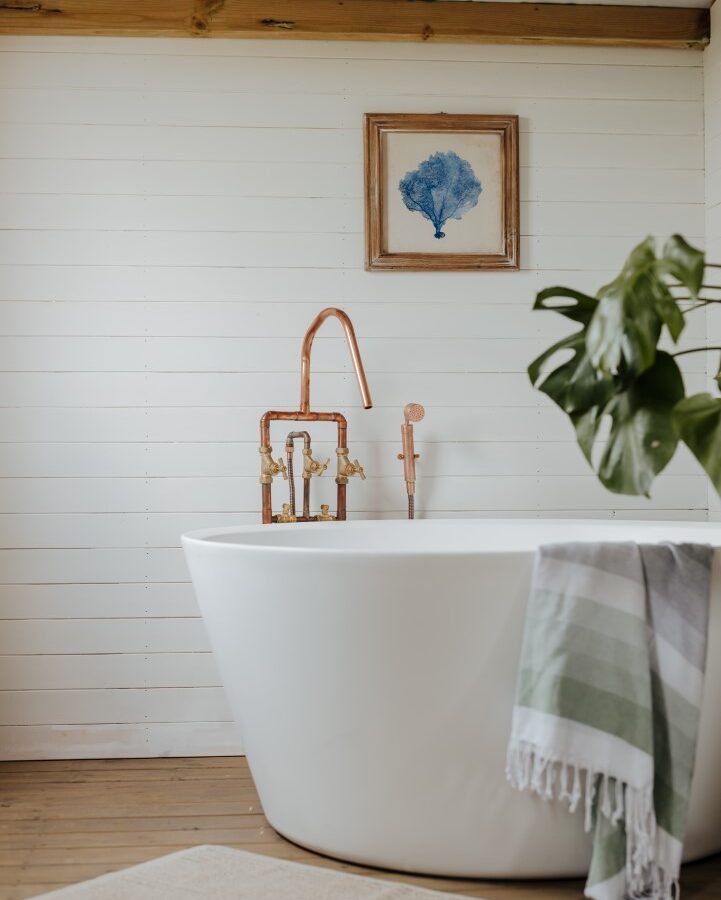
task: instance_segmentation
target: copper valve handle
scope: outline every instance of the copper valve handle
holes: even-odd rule
[[[261,459],[261,467],[260,484],[268,485],[272,483],[273,478],[281,474],[286,481],[288,478],[288,472],[285,463],[281,456],[276,463],[272,457],[272,447],[266,445],[259,448]]]
[[[336,451],[338,458],[338,462],[336,482],[339,484],[348,484],[348,478],[358,475],[364,481],[366,477],[363,468],[356,458],[352,463],[349,458],[349,451],[347,447],[339,447]]]
[[[282,511],[277,517],[277,523],[293,523],[297,521],[297,517],[291,513],[290,504],[288,503],[282,503]]]
[[[315,475],[316,476],[321,476],[327,469],[330,462],[330,457],[323,463],[317,460],[313,459],[310,449],[304,449],[303,452],[304,457],[303,464],[303,477],[308,479]]]
[[[330,515],[329,508],[329,504],[321,504],[320,510],[320,514],[318,516],[318,521],[335,521],[335,516]]]
[[[362,467],[357,459],[352,463],[352,472],[347,473],[351,475],[356,474],[360,476],[361,480],[365,480],[366,478],[363,467]],[[348,468],[350,469],[350,465]]]

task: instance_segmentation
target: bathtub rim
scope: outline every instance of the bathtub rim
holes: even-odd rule
[[[585,542],[581,534],[567,541],[561,538],[540,539],[532,545],[522,542],[516,545],[471,548],[455,546],[450,541],[435,547],[406,545],[400,546],[366,546],[282,543],[224,540],[227,535],[257,535],[296,532],[299,523],[247,524],[215,527],[194,530],[181,534],[182,548],[235,548],[239,550],[268,553],[319,554],[334,556],[344,555],[391,558],[409,556],[440,557],[467,557],[482,554],[503,554],[534,553],[542,545],[567,542],[592,543],[601,540],[611,543],[635,542],[629,537],[592,537]],[[372,526],[404,528],[424,527],[428,524],[448,523],[447,527],[461,523],[468,528],[478,525],[532,526],[536,528],[566,526],[585,528],[620,526],[619,530],[626,531],[633,528],[657,530],[672,528],[690,531],[687,540],[692,540],[693,532],[713,534],[716,540],[697,540],[721,551],[721,522],[678,520],[611,520],[605,519],[482,517],[475,518],[449,517],[422,519],[411,522],[406,519],[356,519],[344,522],[316,522],[302,523],[303,533],[332,531],[339,526],[361,531]],[[654,541],[649,534],[648,540],[635,543],[679,543],[663,536]]]

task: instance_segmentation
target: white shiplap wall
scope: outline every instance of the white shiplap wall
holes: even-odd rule
[[[712,31],[715,36],[704,54],[704,94],[706,193],[706,246],[710,260],[721,261],[721,5],[717,4],[711,8]],[[721,345],[721,312],[718,306],[714,305],[706,309],[709,344]],[[721,520],[721,502],[714,488],[709,485],[709,516],[714,520]],[[709,375],[714,376],[718,369],[718,355],[709,360]],[[718,389],[711,379],[710,389],[713,393]]]
[[[299,340],[314,314],[330,302],[346,308],[356,323],[376,407],[362,412],[339,329],[329,322],[315,346],[313,405],[349,410],[351,452],[364,463],[370,478],[349,488],[349,507],[357,516],[402,515],[405,494],[396,453],[403,404],[424,402],[428,417],[418,428],[421,456],[418,505],[425,515],[555,515],[706,518],[707,485],[688,458],[680,455],[648,501],[607,495],[588,472],[564,418],[530,388],[524,371],[529,359],[563,332],[561,318],[529,312],[535,290],[556,282],[594,289],[612,274],[634,242],[648,232],[704,238],[702,55],[641,50],[217,41],[4,38],[0,43],[0,475],[0,573],[0,746],[5,757],[184,754],[234,751],[238,746],[186,576],[177,536],[189,528],[257,520],[259,508],[257,422],[263,409],[297,404]],[[522,268],[520,273],[456,274],[365,273],[362,268],[362,114],[367,111],[435,111],[517,113],[521,118]],[[689,357],[691,385],[704,384],[703,368]],[[317,449],[331,451],[331,432],[318,430]]]

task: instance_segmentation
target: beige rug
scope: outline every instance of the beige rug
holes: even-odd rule
[[[372,879],[276,859],[220,846],[199,846],[159,858],[137,866],[42,895],[53,900],[186,900],[312,900],[458,900],[457,896],[397,883]]]

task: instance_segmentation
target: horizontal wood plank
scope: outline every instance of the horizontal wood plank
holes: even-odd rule
[[[257,475],[234,478],[88,479],[4,479],[0,487],[0,500],[7,511],[44,512],[140,512],[150,509],[163,512],[252,512],[257,509]],[[636,510],[641,514],[650,507],[647,498],[622,495],[609,496],[593,474],[581,476],[449,476],[425,479],[422,496],[426,512],[462,511],[550,509],[583,510]],[[80,551],[57,550],[57,560],[44,559],[45,573],[32,575],[33,558],[12,560],[15,576],[22,575],[24,580],[51,582],[56,580],[97,581],[100,572],[107,581],[123,580],[122,571],[137,575],[140,570],[159,580],[186,580],[181,561],[171,554],[178,551],[157,549],[119,552],[100,551],[92,569],[86,567],[91,560]],[[703,474],[669,475],[659,481],[653,492],[654,504],[662,509],[706,509],[708,486]],[[404,501],[403,486],[396,477],[370,477],[352,493],[355,513],[401,510]],[[315,503],[333,502],[333,480],[317,483]],[[4,577],[12,577],[8,568]],[[29,551],[1,551],[20,553]]]
[[[306,0],[302,9],[289,0],[265,0],[262,8],[248,0],[230,0],[226,4],[171,3],[166,0],[135,0],[120,7],[105,0],[55,0],[52,7],[44,5],[8,7],[0,12],[0,33],[9,34],[179,36],[389,41],[576,44],[682,48],[706,46],[709,35],[709,11],[700,9],[586,6],[543,4],[527,9],[511,3],[490,2],[479,8],[470,3],[439,3],[422,7],[393,0],[347,0],[342,6],[327,0]]]
[[[236,372],[219,373],[107,372],[22,372],[0,373],[0,397],[12,396],[17,406],[55,407],[200,406],[254,406],[257,399],[258,376],[254,372]],[[541,408],[550,406],[550,400],[533,389],[526,373],[510,371],[484,373],[375,373],[372,386],[377,396],[383,397],[383,405],[402,409],[408,395],[422,396],[429,406],[466,408],[505,405],[510,407]],[[355,380],[346,373],[317,372],[314,377],[313,405],[319,408],[356,408],[360,405]],[[296,398],[299,380],[295,373],[274,371],[263,375],[263,385],[270,409],[288,408],[291,404],[286,398]],[[687,377],[687,390],[693,392],[705,390],[706,382],[704,375],[692,374]]]
[[[137,478],[154,477],[254,477],[258,470],[257,442],[238,443],[135,444],[125,443],[122,447],[110,444],[49,443],[45,444],[0,443],[0,468],[6,477],[32,478],[67,477],[84,478],[107,477]],[[588,475],[589,467],[569,429],[568,441],[446,442],[440,432],[429,434],[429,441],[415,441],[420,457],[417,470],[426,478],[434,478],[452,472],[459,477],[523,475],[531,471],[540,476]],[[366,472],[375,476],[397,478],[401,469],[397,456],[397,442],[372,443],[360,441],[353,443],[353,453],[365,462]],[[55,540],[62,541],[61,528],[70,524],[72,532],[94,528],[93,521],[59,519],[37,523],[49,537],[55,527]],[[668,474],[697,475],[697,462],[685,448],[680,448],[669,467]],[[316,442],[316,456],[328,460],[334,451],[332,440]],[[124,523],[139,535],[149,535],[153,526],[144,526],[137,518]],[[6,527],[32,526],[32,520],[4,524],[0,512],[0,544],[4,543]],[[176,518],[177,527],[182,529],[187,521]],[[147,541],[137,540],[136,546],[143,546]],[[169,545],[177,546],[177,535]],[[98,546],[90,540],[89,546]]]
[[[170,129],[185,127],[208,127],[223,135],[233,128],[360,130],[364,111],[403,109],[409,112],[426,112],[431,102],[423,95],[394,93],[392,80],[380,93],[306,95],[299,106],[297,94],[273,94],[273,103],[268,103],[265,94],[206,91],[193,91],[194,103],[188,103],[188,92],[174,91],[155,92],[148,86],[145,91],[114,86],[112,104],[106,103],[101,92],[57,88],[51,84],[30,90],[0,86],[0,121],[42,125],[48,123],[84,125],[93,130],[102,126],[158,126]],[[521,133],[535,132],[558,133],[700,135],[704,109],[697,94],[686,99],[664,99],[662,106],[637,96],[632,83],[619,95],[618,89],[608,91],[608,97],[545,97],[534,82],[535,69],[528,60],[526,81],[519,97],[503,97],[503,84],[498,84],[498,96],[466,97],[453,94],[433,95],[433,109],[462,113],[481,105],[485,113],[513,113],[519,115]]]
[[[52,725],[22,726],[0,725],[0,743],[3,759],[15,760],[47,760],[115,758],[138,758],[190,755],[200,756],[237,754],[243,752],[242,741],[234,724],[229,722],[209,723],[164,723],[127,724]],[[18,816],[13,828],[23,827],[17,823],[26,821],[28,817]],[[102,815],[92,818],[103,819]]]
[[[69,654],[48,653],[39,666],[37,654],[0,656],[0,673],[3,685],[9,690],[53,690],[61,692],[76,690],[96,690],[199,687],[216,688],[220,686],[220,680],[214,660],[210,652],[146,652],[134,653],[122,652],[110,653],[96,652],[94,647],[93,652]],[[96,586],[96,593],[102,598],[103,590]],[[87,627],[95,627],[91,622],[86,622]]]

